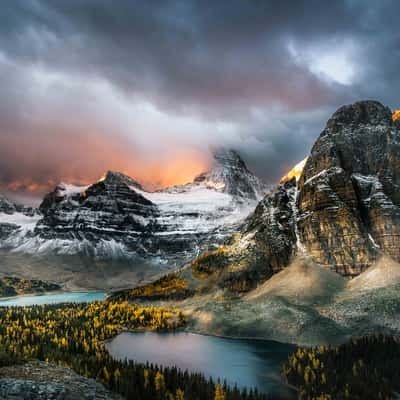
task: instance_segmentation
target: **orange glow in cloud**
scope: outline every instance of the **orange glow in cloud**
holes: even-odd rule
[[[127,175],[131,176],[143,184],[147,189],[152,190],[158,189],[180,184],[184,184],[193,181],[194,177],[207,170],[208,166],[204,159],[202,159],[194,154],[191,157],[185,154],[186,155],[178,155],[176,159],[167,162],[163,165],[158,165],[156,164],[149,167],[148,170],[139,175],[138,173],[127,173]]]
[[[162,155],[135,149],[132,144],[119,137],[112,140],[108,137],[94,134],[76,135],[66,135],[60,132],[51,136],[45,135],[41,138],[35,137],[35,143],[30,143],[30,137],[25,137],[24,144],[16,143],[13,137],[9,137],[0,144],[3,148],[5,154],[11,156],[18,168],[16,176],[5,176],[9,180],[0,179],[0,191],[23,192],[35,194],[43,194],[54,188],[60,182],[64,182],[79,185],[85,185],[96,182],[108,170],[121,172],[139,181],[147,190],[153,190],[169,186],[191,182],[195,176],[208,169],[210,165],[209,155],[198,150],[187,148],[177,148],[170,142]],[[40,146],[36,146],[39,139]]]
[[[393,111],[392,115],[393,121],[395,121],[400,120],[400,110],[395,110],[397,111]]]

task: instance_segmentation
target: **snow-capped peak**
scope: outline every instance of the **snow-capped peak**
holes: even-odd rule
[[[214,165],[210,170],[199,175],[194,179],[194,183],[204,185],[205,187],[226,193],[246,199],[260,199],[266,194],[266,187],[259,178],[254,175],[247,167],[244,161],[236,151],[231,149],[219,149],[213,153],[214,159]]]
[[[132,186],[139,189],[143,189],[142,188],[141,184],[132,178],[127,175],[120,172],[113,171],[109,170],[100,178],[98,182],[103,182],[106,184],[125,184],[129,186]]]
[[[15,212],[16,208],[14,203],[13,203],[5,197],[1,195],[0,196],[0,212],[2,213],[11,214]]]

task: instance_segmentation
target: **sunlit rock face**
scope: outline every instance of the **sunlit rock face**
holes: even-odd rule
[[[400,125],[400,110],[395,110],[397,111],[393,111],[392,116],[393,121],[399,125]]]
[[[307,157],[293,167],[286,175],[281,178],[280,183],[284,183],[290,181],[294,178],[295,178],[297,182],[300,178],[308,158],[309,157]]]
[[[313,147],[299,182],[298,211],[298,228],[300,239],[307,251],[317,262],[330,267],[344,275],[356,275],[371,265],[380,251],[400,260],[400,128],[393,123],[391,110],[376,101],[364,101],[340,108],[329,120],[326,127]]]

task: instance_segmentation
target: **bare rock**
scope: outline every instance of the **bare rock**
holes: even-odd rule
[[[120,396],[112,393],[99,383],[94,380],[83,377],[75,373],[71,369],[55,365],[48,364],[44,362],[29,362],[25,364],[0,368],[0,398],[6,400],[123,400]]]

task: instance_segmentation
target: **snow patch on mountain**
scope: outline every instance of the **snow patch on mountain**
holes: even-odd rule
[[[31,230],[33,230],[39,220],[42,217],[38,214],[31,216],[22,213],[16,212],[12,214],[0,213],[0,224],[10,224],[16,226],[25,232]]]
[[[58,185],[57,190],[58,188],[58,195],[61,197],[70,197],[77,194],[82,193],[83,193],[88,189],[89,185],[83,186],[78,186],[62,182]]]
[[[165,227],[169,231],[157,233],[160,235],[186,233],[202,233],[209,232],[219,227],[226,227],[237,223],[247,217],[251,211],[255,208],[256,200],[240,199],[235,199],[229,194],[208,188],[202,185],[187,185],[185,190],[175,191],[161,191],[152,193],[136,190],[156,205],[160,211],[159,216],[154,219],[160,225]]]

